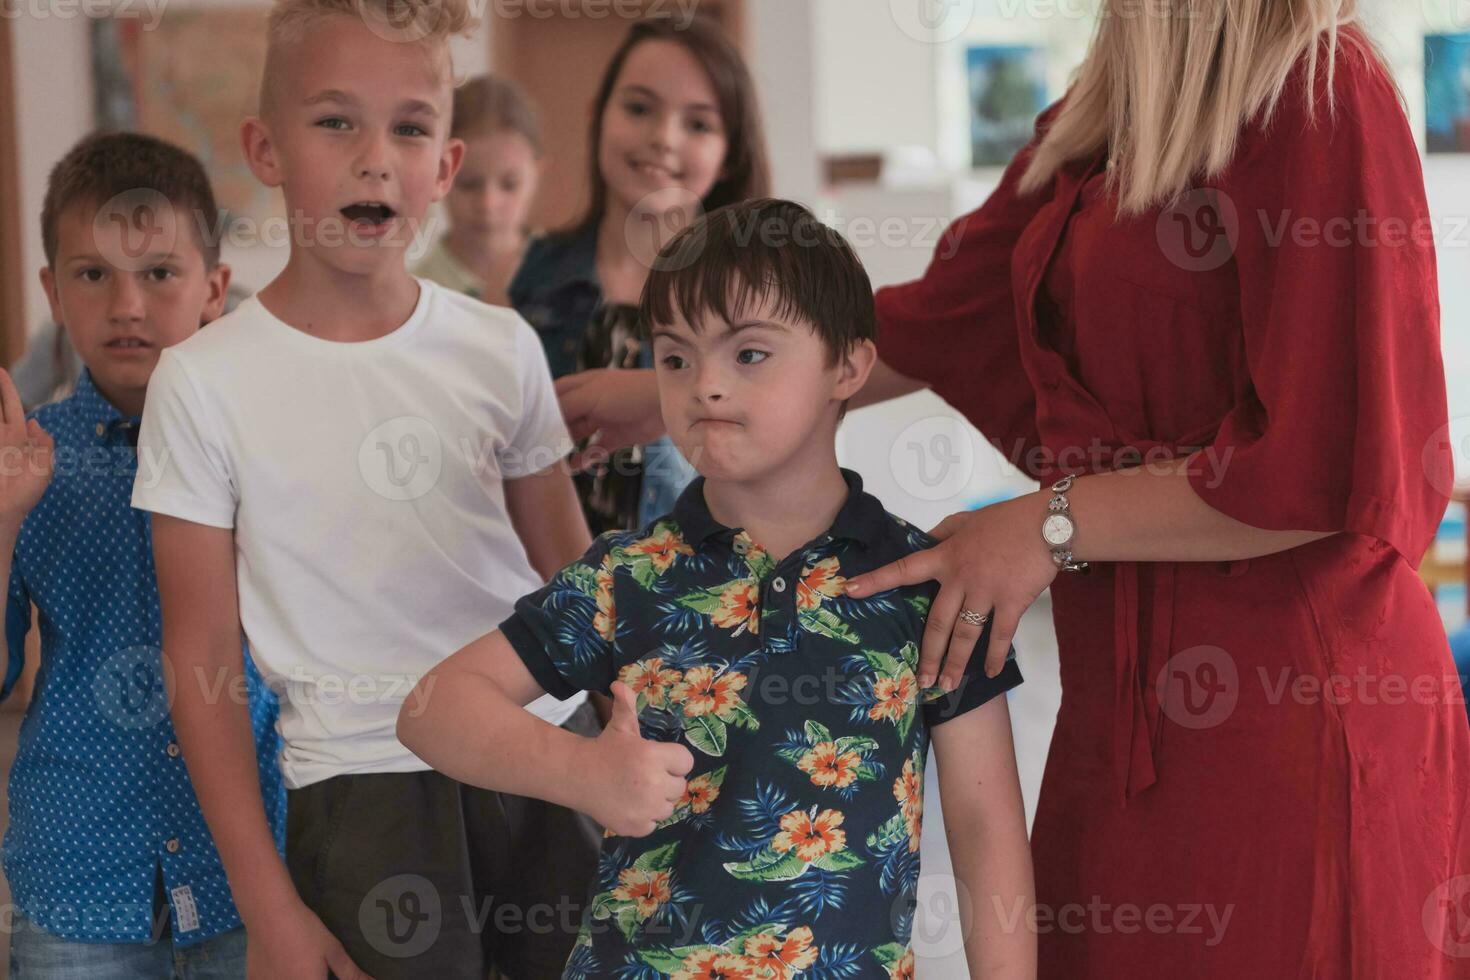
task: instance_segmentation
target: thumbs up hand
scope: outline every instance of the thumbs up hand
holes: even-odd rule
[[[641,735],[634,691],[619,680],[611,685],[613,704],[611,718],[601,734],[590,743],[585,769],[587,804],[581,808],[616,835],[640,837],[653,832],[657,822],[670,816],[686,788],[686,777],[695,763],[691,752],[683,745],[646,739]]]

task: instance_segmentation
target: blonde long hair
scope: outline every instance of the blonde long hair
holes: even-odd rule
[[[1064,103],[1033,155],[1019,185],[1023,194],[1043,187],[1063,163],[1108,149],[1108,189],[1118,194],[1120,215],[1136,215],[1175,199],[1199,180],[1216,177],[1234,157],[1242,127],[1261,113],[1263,122],[1269,121],[1297,64],[1305,58],[1306,77],[1315,81],[1305,89],[1309,116],[1315,114],[1319,72],[1325,72],[1329,114],[1335,114],[1332,83],[1339,55],[1352,46],[1382,64],[1383,58],[1359,25],[1339,38],[1339,30],[1359,21],[1356,0],[1106,0],[1093,40]]]

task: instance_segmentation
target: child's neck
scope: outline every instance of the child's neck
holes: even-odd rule
[[[828,530],[847,499],[848,487],[838,465],[834,449],[825,458],[811,457],[809,462],[777,469],[753,481],[704,480],[704,497],[712,517],[726,527],[741,528],[777,562]]]
[[[145,400],[146,389],[117,388],[92,373],[92,385],[103,398],[125,417],[134,418],[141,416]]]
[[[272,314],[294,328],[325,340],[344,342],[360,342],[378,338],[394,331],[410,317],[419,300],[419,286],[400,261],[383,263],[384,267],[371,273],[352,273],[341,270],[317,259],[304,249],[294,249],[286,268],[257,295]]]
[[[482,278],[489,278],[489,273],[502,264],[519,261],[520,255],[524,252],[528,237],[522,229],[511,229],[495,232],[489,235],[478,235],[456,232],[453,228],[445,238],[445,244],[452,256],[469,271]]]
[[[596,250],[596,269],[604,300],[609,303],[638,304],[649,269],[629,245],[627,224],[630,209],[611,195],[599,223]],[[652,235],[657,230],[647,225],[639,225],[635,234]],[[646,252],[650,256],[656,253],[657,247]]]

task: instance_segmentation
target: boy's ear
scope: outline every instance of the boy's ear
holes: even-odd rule
[[[844,401],[856,395],[864,386],[878,359],[876,346],[872,340],[864,339],[848,351],[839,364],[839,377],[832,396],[835,400]]]
[[[54,273],[49,264],[39,269],[39,277],[47,299],[52,321],[59,326],[65,326]]]
[[[282,182],[281,171],[270,129],[261,117],[249,116],[241,124],[240,137],[243,154],[254,176],[268,187],[279,187]]]
[[[446,140],[439,164],[432,201],[439,201],[448,193],[465,156],[465,145],[462,139],[452,137]]]
[[[200,327],[216,319],[223,314],[226,296],[232,272],[230,267],[224,263],[219,263],[207,273],[207,285],[208,291],[205,303],[201,310]]]

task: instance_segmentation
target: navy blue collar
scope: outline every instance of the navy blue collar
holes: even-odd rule
[[[883,528],[886,513],[882,503],[875,497],[864,491],[861,477],[854,471],[842,467],[841,472],[848,486],[848,496],[825,535],[833,539],[843,539],[855,541],[865,548],[872,544],[876,534]],[[672,513],[686,543],[698,547],[714,536],[723,535],[732,539],[738,529],[729,528],[719,523],[711,514],[703,493],[705,478],[701,475],[692,481],[679,496]]]

